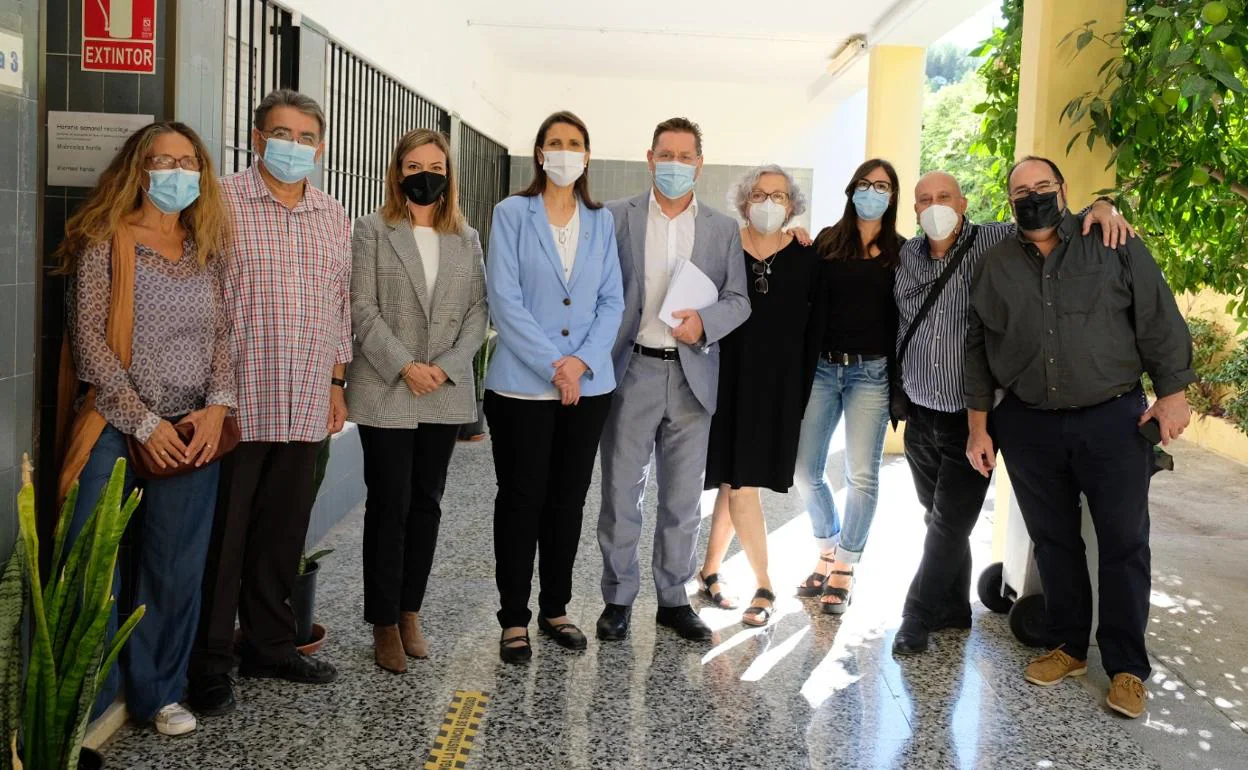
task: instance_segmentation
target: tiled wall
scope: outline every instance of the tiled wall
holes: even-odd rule
[[[38,144],[37,124],[39,0],[0,0],[0,30],[23,37],[22,66],[24,81],[21,92],[0,89],[0,559],[7,559],[16,535],[15,499],[20,480],[21,454],[31,451],[33,438],[37,288],[38,176],[37,172]]]
[[[591,195],[601,201],[632,197],[648,190],[651,183],[647,163],[643,161],[591,160],[589,170]],[[736,215],[730,209],[727,200],[730,190],[751,168],[744,166],[706,164],[695,188],[698,200],[722,212]],[[533,163],[531,157],[511,157],[511,191],[515,192],[527,186],[533,178]],[[813,169],[788,169],[808,198],[813,187]],[[795,224],[810,228],[809,205],[807,212],[793,219]]]
[[[46,106],[49,111],[109,112],[152,115],[158,119],[171,117],[172,105],[166,94],[166,53],[169,37],[169,19],[166,0],[157,0],[156,74],[148,75],[84,72],[81,68],[82,0],[46,0]],[[88,189],[48,186],[44,195],[42,323],[41,337],[40,442],[37,466],[44,470],[39,475],[39,500],[49,500],[53,495],[54,472],[47,472],[55,465],[52,453],[52,438],[55,433],[56,375],[63,333],[64,299],[64,279],[51,273],[56,267],[51,256],[63,238],[66,220],[85,199]],[[46,132],[46,123],[38,126],[39,132]]]

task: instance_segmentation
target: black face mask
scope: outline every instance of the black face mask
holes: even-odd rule
[[[436,202],[442,197],[448,186],[448,179],[446,175],[425,171],[409,175],[402,179],[400,185],[403,192],[410,201],[419,206],[428,206]]]
[[[1033,191],[1026,196],[1013,202],[1016,222],[1019,228],[1024,231],[1041,231],[1054,227],[1060,223],[1063,211],[1063,207],[1059,205],[1057,191],[1050,192],[1041,194]]]

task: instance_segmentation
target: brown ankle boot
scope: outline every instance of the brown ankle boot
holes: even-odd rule
[[[402,612],[400,616],[399,631],[402,641],[402,645],[407,655],[414,658],[423,659],[428,658],[429,648],[428,643],[421,631],[418,613],[412,612]]]
[[[406,658],[404,654],[403,646],[397,626],[393,625],[383,626],[374,624],[373,631],[376,664],[383,668],[394,673],[406,673]]]

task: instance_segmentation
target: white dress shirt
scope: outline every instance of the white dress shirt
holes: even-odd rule
[[[413,226],[413,232],[419,251],[424,273],[427,292],[427,298],[432,299],[440,262],[440,250],[438,233],[432,227],[418,226]]]
[[[569,280],[574,267],[576,256],[579,234],[579,204],[574,211],[572,217],[564,227],[558,227],[552,224],[550,225],[552,237],[557,253],[563,266],[565,280]]]
[[[641,322],[635,343],[652,348],[675,348],[676,342],[671,330],[658,316],[667,293],[670,277],[680,261],[690,259],[693,251],[698,203],[695,195],[686,209],[674,218],[667,217],[660,208],[652,188],[649,200],[645,245],[644,296]]]

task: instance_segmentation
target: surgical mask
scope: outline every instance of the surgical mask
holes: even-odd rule
[[[891,200],[891,193],[882,193],[872,188],[855,191],[852,200],[859,218],[866,221],[875,221],[880,219],[887,210]]]
[[[1013,204],[1017,226],[1024,231],[1040,231],[1047,230],[1058,225],[1062,217],[1063,209],[1058,200],[1058,192],[1054,191],[1042,194],[1033,191],[1023,198],[1014,200]]]
[[[763,234],[771,234],[780,229],[788,215],[787,208],[769,199],[761,203],[753,203],[749,209],[749,220],[754,229]]]
[[[450,182],[446,175],[428,171],[423,171],[405,176],[400,183],[400,187],[409,201],[419,206],[428,206],[437,202],[445,192]]]
[[[152,170],[148,172],[150,180],[149,186],[146,192],[153,205],[166,214],[173,214],[181,212],[197,200],[200,193],[200,172],[175,168],[166,170]]]
[[[566,187],[572,185],[585,173],[585,153],[572,151],[543,151],[543,169],[551,181],[558,187]]]
[[[670,199],[681,198],[693,188],[697,169],[696,166],[673,161],[656,162],[654,176],[656,186],[663,195]]]
[[[316,147],[312,147],[292,141],[273,138],[266,139],[263,161],[266,168],[275,178],[284,183],[293,184],[303,180],[316,169]]]
[[[929,206],[920,215],[920,223],[926,235],[933,240],[940,241],[947,239],[956,229],[961,220],[961,216],[951,207],[939,204]]]

